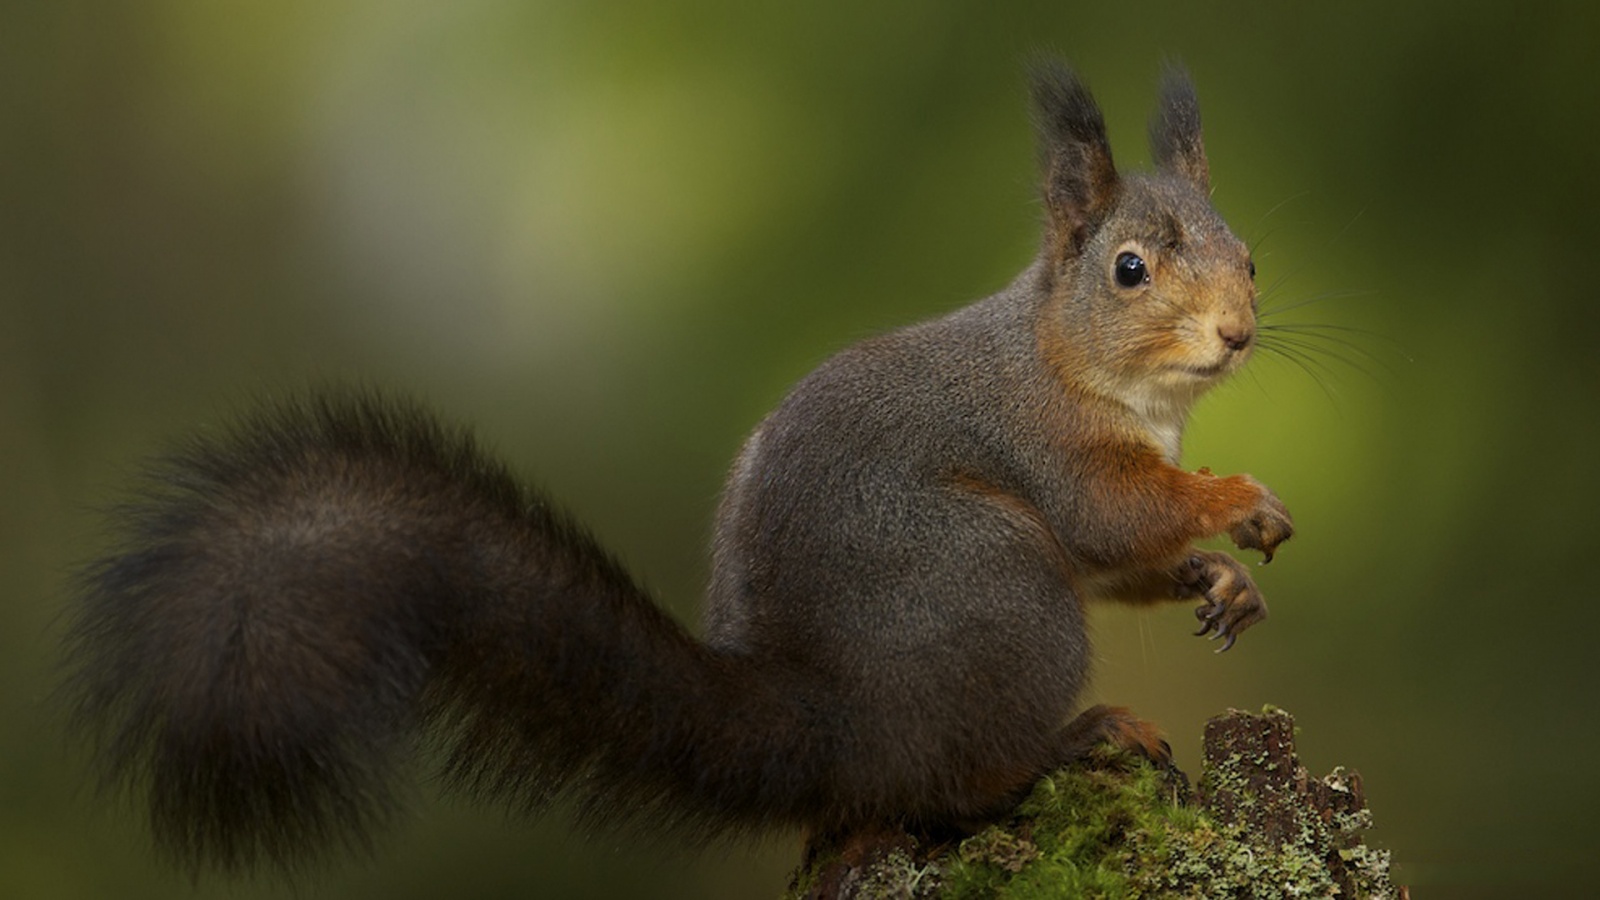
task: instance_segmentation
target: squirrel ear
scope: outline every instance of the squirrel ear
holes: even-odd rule
[[[1198,98],[1187,72],[1177,64],[1168,64],[1164,69],[1161,82],[1159,109],[1150,124],[1150,140],[1153,159],[1160,170],[1179,175],[1189,180],[1204,193],[1209,193],[1209,169],[1204,149]]]
[[[1076,253],[1109,212],[1117,195],[1118,181],[1101,112],[1088,89],[1070,68],[1056,61],[1035,64],[1032,73],[1032,94],[1044,176],[1043,195],[1050,219],[1051,242],[1064,253]]]

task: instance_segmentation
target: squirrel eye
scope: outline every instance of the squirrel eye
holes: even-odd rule
[[[1135,253],[1129,252],[1123,252],[1117,256],[1114,266],[1114,276],[1117,283],[1124,288],[1133,288],[1149,281],[1149,276],[1145,261]]]
[[[1252,259],[1247,262],[1249,276],[1253,281],[1256,276],[1256,267]]]

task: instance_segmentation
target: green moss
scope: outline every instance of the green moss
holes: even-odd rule
[[[895,850],[862,870],[854,897],[1009,898],[1199,898],[1338,897],[1338,891],[1323,860],[1328,836],[1307,825],[1297,842],[1274,849],[1252,845],[1237,828],[1219,826],[1206,812],[1174,803],[1175,793],[1167,777],[1140,759],[1107,751],[1093,766],[1068,768],[1041,780],[1012,817],[954,845],[930,852]],[[1338,853],[1354,870],[1365,874],[1363,897],[1388,897],[1387,854],[1358,845]],[[1335,832],[1365,826],[1358,821],[1328,823]],[[787,896],[804,897],[811,882],[801,879]]]
[[[1166,779],[1149,766],[1129,758],[1107,755],[1094,767],[1063,770],[1041,780],[1010,821],[992,827],[962,843],[955,859],[942,871],[943,897],[961,898],[998,897],[1014,898],[1071,896],[1116,898],[1140,896],[1140,888],[1134,866],[1141,854],[1169,855],[1173,834],[1191,829],[1202,819],[1198,813],[1173,805]],[[1023,865],[1017,865],[1014,847],[1024,841],[1031,851]]]
[[[1158,771],[1142,758],[1103,746],[1090,759],[1042,778],[1010,817],[956,843],[925,848],[908,834],[886,844],[866,864],[832,869],[830,890],[816,890],[826,859],[798,876],[789,897],[1090,898],[1391,898],[1400,895],[1388,878],[1389,853],[1362,845],[1359,834],[1372,823],[1361,796],[1359,777],[1340,768],[1322,780],[1309,779],[1294,757],[1292,746],[1275,737],[1271,751],[1209,749],[1198,793],[1210,807],[1179,805],[1181,791],[1169,773]],[[1253,727],[1232,746],[1254,747],[1252,735],[1287,735],[1293,724],[1285,712],[1269,709],[1259,716],[1235,712],[1212,721]]]
[[[1201,811],[1174,805],[1166,778],[1144,762],[1126,757],[1097,769],[1069,769],[1042,780],[1005,829],[993,827],[963,843],[957,858],[942,873],[944,897],[968,898],[1099,897],[1105,898],[1176,897],[1333,896],[1337,891],[1311,841],[1270,852],[1243,843],[1235,830],[1220,827]],[[1015,838],[1009,828],[1031,831],[1035,857],[1020,867],[1013,867]],[[986,848],[1001,848],[997,855]]]

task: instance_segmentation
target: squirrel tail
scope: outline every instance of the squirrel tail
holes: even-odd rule
[[[189,868],[247,869],[264,862],[291,869],[333,850],[363,850],[397,811],[407,763],[420,742],[439,749],[447,782],[475,796],[532,813],[557,796],[569,795],[588,824],[630,823],[692,838],[827,817],[824,770],[836,756],[835,736],[812,686],[771,662],[710,650],[668,617],[582,528],[480,451],[467,433],[444,427],[414,406],[367,395],[316,395],[257,414],[232,434],[193,442],[155,465],[146,493],[120,512],[121,548],[86,570],[70,638],[66,690],[77,727],[92,736],[108,787],[145,787],[157,845]]]

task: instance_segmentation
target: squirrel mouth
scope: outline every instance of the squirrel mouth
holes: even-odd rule
[[[1215,378],[1223,374],[1229,367],[1232,357],[1226,357],[1210,365],[1180,365],[1173,367],[1178,371],[1203,379]]]

